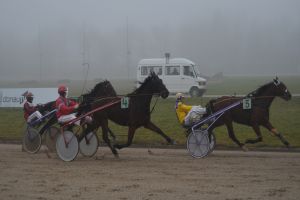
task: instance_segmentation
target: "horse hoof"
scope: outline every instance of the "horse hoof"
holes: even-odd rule
[[[114,147],[112,150],[112,152],[116,158],[119,158],[119,156],[117,151]]]
[[[154,154],[149,148],[148,150],[148,154],[150,155],[154,155]]]
[[[120,145],[116,144],[112,146],[117,149],[121,149]]]
[[[244,150],[242,151],[246,152],[250,150],[249,149],[244,145],[240,147]]]
[[[119,158],[119,155],[117,151],[115,150],[114,149],[113,154],[115,158]]]
[[[97,156],[93,159],[98,160],[103,160],[105,156],[105,154],[100,155],[102,156]]]
[[[52,158],[48,151],[44,152],[46,153],[48,159]]]
[[[178,143],[174,140],[172,140],[170,144],[172,145],[176,145]]]

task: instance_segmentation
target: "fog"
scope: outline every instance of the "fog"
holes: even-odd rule
[[[134,79],[136,75],[136,65],[140,59],[147,58],[163,57],[165,52],[169,52],[172,57],[184,57],[190,59],[200,66],[201,72],[206,75],[212,75],[221,71],[226,75],[300,75],[300,0],[106,0],[0,0],[0,80],[48,80],[71,79],[84,79],[88,71],[88,79],[103,78],[111,79],[122,78]]]

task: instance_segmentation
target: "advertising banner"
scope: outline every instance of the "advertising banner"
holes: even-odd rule
[[[24,95],[28,92],[29,92],[33,93],[34,97],[33,103],[36,104],[44,104],[51,101],[55,101],[58,97],[57,88],[0,88],[0,107],[23,107],[23,105],[26,99]]]

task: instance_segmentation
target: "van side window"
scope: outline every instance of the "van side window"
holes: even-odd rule
[[[179,75],[180,73],[180,66],[166,66],[165,70],[165,74],[168,75]]]
[[[142,66],[141,69],[141,74],[142,76],[146,76],[150,74],[150,72],[154,72],[158,75],[162,75],[162,66]]]
[[[194,76],[193,70],[191,66],[184,66],[183,74],[187,76],[195,77]]]
[[[162,75],[162,67],[157,67],[157,69],[158,69],[156,74],[158,75]]]
[[[146,76],[148,75],[148,71],[146,66],[142,66],[141,69],[141,75]]]

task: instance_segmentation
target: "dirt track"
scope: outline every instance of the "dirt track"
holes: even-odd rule
[[[120,151],[120,159],[114,158],[106,147],[100,147],[95,158],[85,158],[79,155],[75,161],[67,163],[58,159],[55,154],[51,154],[52,158],[48,158],[43,151],[33,155],[21,151],[21,145],[14,145],[0,144],[0,199],[7,200],[38,200],[49,199],[53,200],[64,199],[85,199],[89,200],[100,199],[118,199],[122,200],[143,199],[162,199],[166,200],[181,199],[191,200],[196,199],[223,199],[227,200],[276,199],[299,199],[300,193],[300,153],[257,152],[217,151],[205,159],[192,159],[184,149],[150,149],[154,154],[149,154],[147,149],[141,149],[131,148]]]

